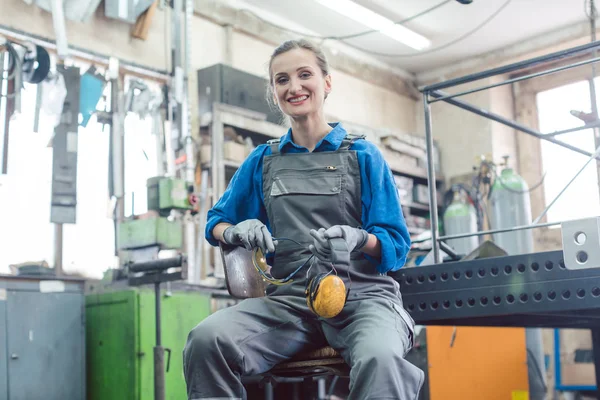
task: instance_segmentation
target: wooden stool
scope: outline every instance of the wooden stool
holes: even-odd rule
[[[225,245],[220,242],[220,247],[226,282],[228,292],[232,297],[240,299],[259,297],[265,296],[266,283],[256,270],[252,262],[252,252],[242,247]],[[345,377],[349,376],[349,367],[341,356],[332,348],[328,346],[320,349],[299,353],[288,361],[279,364],[265,373],[261,374],[262,377],[312,378],[318,376],[336,375]]]

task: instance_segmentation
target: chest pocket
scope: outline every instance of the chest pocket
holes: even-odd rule
[[[287,195],[336,195],[340,193],[342,188],[342,174],[330,175],[332,174],[321,175],[303,176],[299,174],[285,176],[275,177],[273,181],[270,193],[270,197],[277,197]]]

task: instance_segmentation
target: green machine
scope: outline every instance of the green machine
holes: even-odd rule
[[[193,212],[197,201],[193,191],[193,186],[178,178],[158,176],[147,179],[147,207],[149,212],[145,215],[132,218],[119,224],[118,233],[118,246],[120,250],[126,250],[130,253],[140,249],[155,248],[156,251],[164,249],[180,249],[183,243],[181,218],[169,218],[171,211],[175,210],[184,212],[189,211]],[[147,255],[147,251],[141,252]]]
[[[211,296],[189,285],[174,281],[185,281],[187,277],[187,257],[180,251],[183,244],[182,213],[193,212],[194,204],[193,186],[180,179],[168,177],[155,177],[147,180],[148,200],[148,213],[134,216],[118,225],[117,243],[120,253],[122,268],[114,272],[113,281],[99,291],[91,290],[86,297],[87,321],[86,325],[88,372],[88,399],[173,400],[187,398],[183,370],[182,352],[188,335],[192,328],[209,315]],[[169,258],[159,257],[159,251],[168,249],[177,250],[177,255]],[[177,291],[171,286],[167,292],[160,287],[165,282],[184,289]]]
[[[86,296],[86,322],[87,400],[121,399],[134,400],[154,400],[153,347],[155,343],[155,298],[153,289],[135,288],[125,288],[99,293],[91,293]],[[167,358],[165,378],[165,399],[178,400],[187,398],[186,388],[183,372],[182,353],[189,331],[210,314],[211,293],[188,290],[175,290],[174,286],[172,293],[164,291],[160,297],[161,307],[163,311],[161,321],[163,346],[172,350]]]
[[[192,210],[196,202],[195,196],[193,194],[193,186],[185,182],[185,180],[176,178],[159,176],[147,179],[147,202],[148,210],[154,210],[158,211],[163,215],[168,215],[171,210]]]

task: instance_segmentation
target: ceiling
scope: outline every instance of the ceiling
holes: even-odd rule
[[[378,59],[393,66],[415,74],[434,69],[514,44],[522,43],[524,40],[578,23],[584,23],[588,20],[584,11],[584,0],[475,0],[467,6],[455,1],[450,1],[427,14],[408,22],[405,26],[430,39],[432,44],[423,54],[378,32],[347,40],[348,44],[373,52],[400,55],[395,57],[373,55]],[[290,29],[325,36],[341,36],[369,30],[370,29],[312,0],[237,0],[234,5],[239,8],[248,8],[264,19]],[[358,3],[393,20],[398,21],[408,18],[443,2],[442,0],[353,0]],[[499,13],[488,23],[471,35],[450,46],[437,50],[475,28],[500,9]]]

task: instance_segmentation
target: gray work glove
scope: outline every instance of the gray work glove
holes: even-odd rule
[[[314,240],[314,244],[310,245],[309,248],[314,255],[321,260],[326,261],[331,261],[332,251],[329,244],[328,239],[337,238],[343,238],[347,245],[349,252],[360,249],[365,246],[368,240],[368,234],[365,230],[344,225],[336,225],[327,229],[321,228],[317,231],[313,229],[309,231]]]
[[[257,219],[248,219],[227,228],[223,233],[223,239],[227,244],[243,246],[248,250],[252,250],[257,247],[261,248],[264,254],[268,252],[273,253],[275,250],[275,246],[271,234],[265,225]]]

